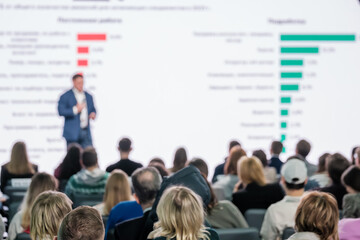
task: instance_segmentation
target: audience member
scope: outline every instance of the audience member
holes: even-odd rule
[[[298,156],[302,160],[305,162],[307,168],[308,176],[309,177],[310,177],[315,174],[315,173],[317,170],[317,166],[310,163],[306,158],[309,153],[311,149],[311,146],[309,142],[305,140],[300,140],[297,144],[296,146],[296,150],[295,151]]]
[[[54,172],[54,176],[59,180],[59,191],[63,192],[65,189],[67,181],[69,180],[71,176],[75,174],[81,170],[80,157],[81,157],[82,149],[80,145],[76,143],[72,143],[70,144],[69,144],[67,153],[61,164],[56,168]]]
[[[155,158],[153,159],[149,162],[148,167],[155,167],[159,172],[162,178],[166,177],[170,175],[169,171],[166,169],[165,164],[163,160],[159,158]]]
[[[210,183],[207,181],[208,173],[208,167],[205,161],[199,158],[192,159],[188,164],[194,166],[199,169],[200,172],[203,176],[208,185],[211,194],[210,203],[206,207],[206,221],[214,228],[222,229],[235,228],[248,228],[248,225],[245,219],[241,213],[233,203],[227,200],[218,201]]]
[[[50,190],[55,191],[57,188],[57,183],[55,177],[52,176],[46,173],[38,173],[33,176],[29,187],[27,191],[23,201],[20,207],[20,211],[15,214],[9,226],[8,235],[8,240],[14,240],[16,237],[16,235],[23,232],[30,233],[30,214],[32,205],[38,195],[43,192]]]
[[[305,195],[301,201],[298,207],[296,212],[295,223],[295,229],[297,232],[288,239],[290,240],[339,240],[338,233],[338,228],[339,214],[336,201],[330,194],[318,192],[312,192]]]
[[[220,175],[224,175],[224,167],[228,157],[227,156],[224,160],[224,163],[222,163],[216,166],[212,180],[212,183],[215,183],[217,180],[217,176]],[[231,150],[234,146],[240,146],[241,148],[241,144],[237,141],[234,140],[229,143],[229,155]]]
[[[274,167],[269,167],[268,165],[268,161],[265,152],[262,150],[256,150],[253,152],[253,156],[257,157],[261,162],[263,166],[264,175],[267,183],[273,183],[277,182],[277,175],[276,168]]]
[[[151,210],[157,194],[160,188],[162,180],[158,172],[155,168],[151,167],[137,169],[132,175],[132,179],[134,191],[134,197],[138,203],[141,207],[143,212],[143,216],[132,219],[123,224],[116,225],[115,235],[117,236],[117,239],[124,239],[128,240],[147,239],[147,233],[145,237],[145,235],[143,230],[147,219]]]
[[[190,165],[177,172],[167,178],[164,178],[152,208],[151,212],[150,212],[145,224],[143,235],[146,236],[154,229],[154,224],[158,219],[156,212],[157,207],[160,199],[164,192],[167,188],[176,185],[180,185],[189,188],[193,191],[200,196],[203,202],[203,206],[207,206],[210,202],[211,194],[208,185],[203,176],[197,168],[191,165]]]
[[[120,159],[118,162],[111,165],[106,168],[107,173],[108,172],[112,172],[114,169],[118,169],[122,170],[129,176],[137,169],[143,167],[143,165],[134,161],[130,160],[129,157],[130,153],[133,149],[131,144],[132,144],[131,140],[128,138],[123,138],[119,141],[118,148],[118,149],[120,153]]]
[[[217,178],[218,179],[213,185],[214,188],[222,188],[224,191],[225,199],[230,200],[231,200],[232,193],[236,184],[239,182],[237,165],[239,160],[244,156],[246,156],[246,152],[239,146],[235,146],[231,149],[229,157],[227,159],[224,169],[224,175],[218,175]]]
[[[321,188],[320,191],[330,193],[335,196],[335,198],[337,201],[339,209],[342,209],[342,204],[343,196],[347,193],[346,189],[341,183],[341,177],[343,173],[350,165],[349,161],[342,155],[339,153],[335,153],[327,158],[327,170],[332,182],[329,186]]]
[[[314,190],[318,190],[320,187],[319,183],[315,180],[308,178],[308,180],[305,186],[305,191]],[[301,155],[295,155],[288,157],[287,161],[294,159],[304,161]],[[306,166],[306,163],[305,164]]]
[[[191,165],[197,168],[200,172],[205,178],[206,179],[208,178],[209,170],[208,172],[208,167],[206,163],[203,159],[199,158],[193,158],[192,160],[188,162],[188,165]]]
[[[187,239],[199,239],[218,240],[219,237],[215,231],[204,227],[204,213],[202,201],[200,197],[190,189],[182,186],[175,186],[167,189],[162,196],[157,207],[157,214],[160,220],[155,225],[155,230],[149,235],[149,239],[163,240],[170,239],[184,240]]]
[[[356,146],[352,148],[351,155],[351,161],[352,165],[356,165],[356,162],[355,161],[357,156],[356,151],[360,146]]]
[[[343,217],[346,218],[360,218],[360,168],[356,166],[350,166],[342,175],[342,182],[344,186],[345,186],[348,193],[348,194],[344,195],[343,200]]]
[[[134,191],[134,197],[136,201],[127,201],[118,203],[111,211],[108,220],[106,227],[105,233],[105,237],[109,231],[114,228],[116,224],[123,222],[130,219],[136,218],[143,217],[143,222],[141,221],[144,226],[145,221],[152,208],[155,198],[160,186],[162,180],[160,175],[156,168],[152,167],[148,167],[146,168],[142,168],[135,170],[132,176],[132,179]],[[138,230],[137,234],[141,234],[142,232]]]
[[[31,210],[30,231],[30,235],[32,239],[41,240],[51,240],[57,235],[60,224],[63,219],[72,209],[72,202],[65,194],[58,192],[51,191],[47,191],[40,194],[36,199],[33,205]]]
[[[152,159],[151,159],[148,165],[150,166],[151,165],[157,163],[163,165],[166,169],[165,163],[161,158],[157,157],[156,157]]]
[[[280,175],[281,166],[282,168],[283,163],[279,158],[280,155],[283,150],[283,146],[282,142],[278,141],[273,141],[271,145],[270,152],[271,156],[269,166],[271,167],[275,167],[278,175],[279,173]]]
[[[82,154],[82,163],[84,167],[81,171],[71,177],[67,183],[65,190],[65,192],[72,201],[74,198],[74,194],[80,193],[85,194],[93,194],[95,193],[100,194],[104,194],[106,182],[109,174],[99,168],[98,163],[97,153],[93,147],[86,148]]]
[[[344,218],[339,221],[338,232],[339,230],[339,240],[356,240],[360,239],[360,227],[359,229],[360,223],[360,218]]]
[[[118,169],[114,169],[111,173],[107,181],[105,189],[104,200],[103,202],[93,207],[98,210],[102,216],[108,216],[112,208],[120,202],[132,200],[131,193],[131,189],[127,174],[123,171]]]
[[[1,191],[4,192],[5,187],[9,184],[9,180],[16,178],[30,178],[38,171],[38,166],[30,163],[27,152],[25,142],[16,142],[12,148],[11,154],[10,161],[1,167]]]
[[[318,168],[317,172],[314,175],[310,177],[310,180],[312,180],[316,181],[319,185],[320,187],[324,187],[330,184],[331,182],[331,180],[328,174],[326,167],[326,158],[331,155],[329,153],[325,153],[319,157]]]
[[[185,149],[183,148],[178,148],[175,153],[174,159],[173,162],[173,167],[170,169],[168,170],[172,173],[174,173],[184,168],[186,164],[187,160],[187,154]]]
[[[354,165],[358,166],[359,168],[360,166],[360,147],[356,148],[354,161]]]
[[[104,240],[104,227],[101,216],[97,210],[91,207],[85,206],[80,206],[68,213],[63,220],[58,231],[58,236],[53,240]]]
[[[286,196],[280,201],[271,205],[268,209],[265,215],[261,229],[261,235],[264,240],[272,240],[281,239],[284,229],[288,227],[293,227],[295,223],[295,216],[296,210],[304,193],[304,190],[307,179],[307,169],[305,163],[301,160],[291,159],[293,160],[288,161],[282,166],[281,173],[281,182],[285,190]]]
[[[232,201],[244,215],[249,208],[259,208],[266,209],[272,204],[279,201],[284,197],[284,193],[282,188],[278,183],[274,184],[270,184],[266,185],[266,182],[261,163],[259,159],[255,157],[247,157],[243,156],[240,160],[238,164],[238,172],[239,178],[244,188],[234,193]]]

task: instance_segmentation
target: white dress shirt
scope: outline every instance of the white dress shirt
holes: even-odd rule
[[[75,88],[71,89],[73,90],[75,97],[77,101],[77,103],[82,104],[80,103],[85,103],[85,107],[83,109],[80,114],[80,127],[82,128],[86,128],[88,125],[88,111],[86,103],[86,97],[84,91],[81,92],[79,91]],[[79,113],[78,110],[76,106],[74,106],[73,109],[74,115],[76,115]]]

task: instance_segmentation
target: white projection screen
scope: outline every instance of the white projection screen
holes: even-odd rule
[[[0,2],[0,158],[3,164],[10,159],[11,147],[18,140],[26,141],[31,161],[39,165],[41,171],[52,172],[65,155],[66,143],[62,136],[63,118],[58,116],[57,104],[60,94],[72,87],[71,75],[80,72],[84,74],[85,89],[93,94],[98,118],[91,122],[94,146],[98,152],[101,169],[118,160],[117,143],[122,136],[132,138],[134,148],[131,158],[146,165],[152,157],[162,157],[170,168],[176,147],[185,146],[189,157],[202,157],[209,165],[211,178],[213,168],[224,160],[230,140],[237,139],[249,154],[258,148],[268,152],[272,140],[283,140],[285,149],[282,159],[294,153],[296,141],[305,137],[313,146],[308,160],[315,163],[323,152],[340,152],[349,158],[352,147],[360,143],[359,103],[360,77],[360,4],[358,0],[185,0],[178,1],[160,0],[97,0],[30,1],[9,0]]]

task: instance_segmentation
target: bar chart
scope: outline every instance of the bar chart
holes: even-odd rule
[[[307,62],[310,62],[315,59],[321,59],[322,51],[321,52],[322,46],[325,42],[328,45],[323,50],[332,49],[333,52],[339,45],[343,45],[349,42],[356,42],[356,34],[287,34],[280,34],[280,57],[281,55],[280,64],[280,95],[280,138],[284,145],[285,146],[283,152],[286,152],[287,136],[290,133],[297,135],[292,128],[291,130],[292,123],[297,120],[291,116],[292,109],[300,108],[298,102],[291,100],[301,94],[302,89],[311,88],[312,84],[311,81],[315,80],[314,76],[321,76],[321,72],[313,72],[306,75],[307,69]],[[328,42],[332,43],[330,48]],[[304,114],[306,114],[306,109],[304,109]],[[344,45],[346,46],[351,47],[351,45]],[[308,87],[301,87],[305,85]]]

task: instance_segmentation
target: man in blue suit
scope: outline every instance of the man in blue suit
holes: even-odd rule
[[[73,84],[73,88],[69,90],[60,96],[58,103],[58,109],[59,115],[65,117],[63,136],[66,140],[68,145],[75,142],[80,144],[84,149],[88,146],[92,146],[92,141],[89,122],[90,119],[94,120],[96,116],[96,110],[94,105],[93,98],[90,94],[83,90],[84,81],[82,75],[77,74],[72,77]]]

